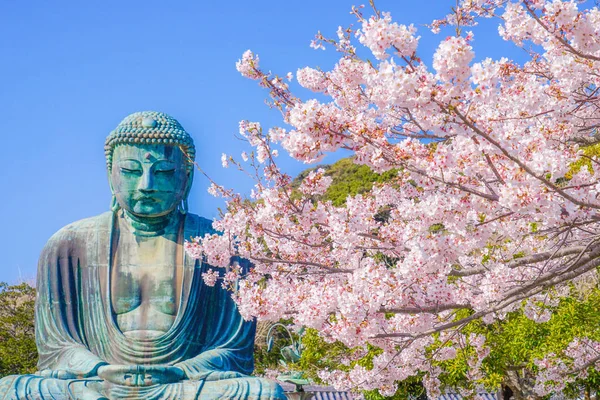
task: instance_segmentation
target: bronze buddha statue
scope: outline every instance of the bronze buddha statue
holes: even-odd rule
[[[176,120],[164,113],[140,112],[127,116],[107,138],[105,148],[110,185],[113,195],[112,208],[109,212],[73,223],[61,229],[50,239],[42,252],[38,267],[36,311],[36,338],[39,354],[38,372],[34,375],[10,376],[0,380],[0,399],[285,399],[282,389],[272,381],[249,376],[253,369],[254,322],[242,320],[229,292],[217,285],[209,288],[200,277],[210,266],[185,254],[183,247],[185,239],[213,232],[210,220],[188,213],[187,200],[193,178],[195,150],[192,139]],[[247,260],[234,260],[247,268]]]

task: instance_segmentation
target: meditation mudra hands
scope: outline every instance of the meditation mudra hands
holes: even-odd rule
[[[184,371],[179,367],[164,365],[103,365],[98,368],[97,373],[99,377],[108,382],[119,385],[126,386],[150,386],[160,384],[176,383],[186,378]]]
[[[64,379],[90,378],[96,375],[103,380],[117,385],[128,386],[151,386],[151,385],[175,383],[186,379],[212,381],[245,377],[246,375],[236,371],[224,371],[209,369],[203,369],[195,373],[193,377],[188,377],[182,368],[176,366],[162,365],[102,365],[97,368],[96,373],[93,372],[84,376],[79,376],[70,371],[62,370],[48,370],[40,371],[39,375],[47,378]]]
[[[189,379],[182,368],[176,366],[160,365],[135,365],[131,366],[125,365],[105,365],[98,368],[97,374],[101,379],[114,384],[126,386],[150,386],[160,384],[160,385],[178,382],[185,379]],[[195,380],[203,380],[210,381],[237,378],[247,376],[235,371],[227,371],[205,370],[198,376],[194,376]]]

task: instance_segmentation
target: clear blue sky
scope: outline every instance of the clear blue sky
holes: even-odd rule
[[[217,181],[246,194],[252,183],[235,171],[223,170],[220,163],[221,152],[238,155],[246,145],[234,138],[240,119],[261,121],[267,127],[279,123],[278,113],[267,108],[263,103],[266,93],[238,74],[234,64],[247,48],[260,55],[264,67],[282,75],[308,65],[330,68],[337,58],[334,50],[316,51],[308,47],[317,30],[333,37],[338,26],[355,22],[349,11],[355,0],[249,1],[160,1],[156,0],[98,1],[0,1],[0,103],[2,150],[0,213],[2,228],[0,232],[0,281],[16,282],[34,277],[39,253],[47,239],[65,224],[109,210],[110,196],[104,164],[103,143],[106,136],[128,113],[144,110],[163,111],[175,116],[194,137],[198,151],[197,160]],[[420,55],[429,65],[437,43],[451,32],[434,35],[421,25],[448,13],[455,0],[377,0],[378,8],[391,12],[397,22],[417,24],[421,37]],[[524,53],[498,38],[495,20],[475,29],[475,47],[479,60],[485,56],[521,59]],[[190,200],[191,211],[212,218],[218,216],[217,208],[223,204],[206,193],[207,181],[197,174]],[[284,169],[293,175],[308,167],[281,156]],[[336,154],[325,159],[331,163],[342,155]],[[302,91],[306,99],[311,93]]]

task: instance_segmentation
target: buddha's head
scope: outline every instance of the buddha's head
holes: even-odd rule
[[[126,117],[106,139],[105,152],[110,185],[113,196],[113,210],[120,208],[138,217],[161,217],[169,214],[177,209],[185,213],[187,209],[187,200],[193,177],[193,163],[195,156],[195,148],[191,137],[174,118],[160,112],[147,111],[134,113]]]

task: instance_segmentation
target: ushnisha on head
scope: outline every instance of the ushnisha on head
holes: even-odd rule
[[[117,211],[120,207],[133,216],[150,218],[163,217],[178,209],[183,213],[187,212],[187,199],[192,182],[195,153],[195,148],[192,138],[175,119],[161,112],[146,111],[128,115],[107,138],[105,146],[106,159],[113,200],[112,210]]]
[[[120,144],[163,144],[167,145],[178,146],[187,157],[189,163],[188,168],[193,170],[193,163],[195,159],[195,148],[192,137],[188,134],[176,119],[162,112],[150,111],[143,111],[130,114],[122,120],[116,128],[107,137],[105,143],[105,153],[108,171],[110,172],[112,168],[113,154],[115,147]]]

